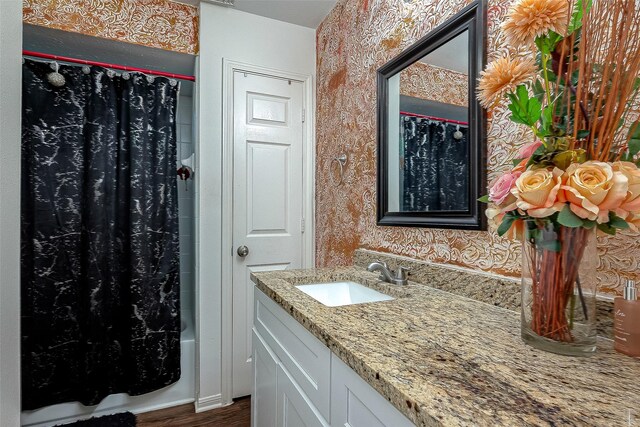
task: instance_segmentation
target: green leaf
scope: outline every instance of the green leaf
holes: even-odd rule
[[[602,231],[607,234],[611,235],[615,235],[616,233],[616,228],[615,228],[611,226],[607,223],[602,223],[604,224],[598,224],[598,229]]]
[[[512,159],[512,163],[514,167],[517,166],[521,163],[523,159]]]
[[[509,92],[508,96],[511,102],[508,107],[512,113],[511,120],[517,123],[523,124],[531,127],[535,125],[542,115],[542,107],[540,102],[535,97],[530,99],[527,87],[523,85],[518,86],[515,94]]]
[[[577,134],[577,138],[580,139],[585,139],[589,136],[590,132],[589,130],[578,130]]]
[[[551,130],[553,123],[553,112],[554,106],[552,105],[547,105],[543,110],[541,115],[542,121],[542,126],[541,130],[545,133],[547,133]]]
[[[582,20],[585,12],[583,9],[584,5],[583,0],[577,0],[571,19],[570,23],[567,30],[567,34],[571,34],[582,27]],[[587,14],[592,5],[592,0],[587,0],[586,7]]]
[[[546,92],[541,80],[537,79],[532,86],[532,90],[535,97],[540,101],[542,101],[546,95]]]
[[[584,219],[583,222],[583,227],[587,229],[593,229],[596,225],[597,223],[595,222],[597,221]]]
[[[629,224],[624,220],[613,213],[611,213],[610,216],[608,224],[612,227],[620,229],[627,229],[629,228]]]
[[[476,199],[480,202],[484,203],[488,203],[490,202],[489,197],[489,195],[484,195],[478,199]]]
[[[547,55],[554,51],[557,44],[563,37],[559,34],[553,31],[549,31],[549,33],[545,35],[537,37],[535,40],[535,44],[542,53]]]
[[[544,154],[547,150],[547,147],[543,144],[542,144],[534,151],[533,156],[540,156]]]
[[[640,139],[640,120],[638,120],[631,124],[629,134],[630,139]]]
[[[552,158],[552,161],[555,166],[565,171],[571,164],[576,163],[584,163],[587,159],[587,152],[583,149],[578,149],[574,150],[569,150],[561,151]]]
[[[557,219],[559,224],[563,225],[563,226],[571,228],[575,228],[583,226],[583,220],[576,215],[572,212],[569,205],[565,205],[565,206],[559,214]]]
[[[640,150],[640,119],[631,125],[629,132],[629,136],[628,151],[631,157],[635,156]]]
[[[513,222],[518,218],[514,216],[507,214],[503,219],[503,220],[498,228],[497,232],[499,236],[502,236],[509,231],[509,230],[513,224]]]
[[[640,153],[640,139],[631,139],[628,144],[628,150],[631,157],[635,156],[639,151]]]

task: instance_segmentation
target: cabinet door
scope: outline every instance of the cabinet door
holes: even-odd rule
[[[317,339],[280,306],[258,289],[255,289],[255,297],[254,328],[288,373],[326,420],[330,415],[330,384],[331,352],[328,347]]]
[[[331,426],[358,427],[414,427],[413,423],[400,412],[357,374],[336,356],[332,353],[331,384]]]
[[[278,364],[277,369],[277,392],[278,406],[277,415],[278,421],[277,423],[278,427],[328,427],[328,424],[302,391],[296,384],[282,365]]]
[[[276,401],[277,381],[277,362],[275,357],[268,348],[260,336],[253,330],[253,357],[254,365],[253,370],[254,388],[252,398],[252,411],[251,418],[253,427],[276,427],[276,422],[277,400]]]

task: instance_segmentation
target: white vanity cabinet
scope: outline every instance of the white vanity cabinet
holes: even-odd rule
[[[331,426],[360,427],[415,427],[415,425],[341,360],[336,355],[332,355],[331,378]]]
[[[254,329],[253,337],[254,388],[251,402],[252,406],[251,417],[253,426],[276,427],[276,417],[277,397],[276,393],[278,364],[275,356],[266,346]],[[256,420],[260,420],[259,424]]]
[[[414,426],[411,422],[361,378],[283,309],[262,292],[255,288],[253,339],[254,388],[252,399],[252,427],[321,427],[325,426],[354,427],[405,427]]]

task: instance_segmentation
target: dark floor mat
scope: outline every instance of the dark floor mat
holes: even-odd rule
[[[79,421],[69,424],[59,425],[54,427],[62,426],[67,427],[136,427],[136,416],[129,412],[115,414],[97,417]]]

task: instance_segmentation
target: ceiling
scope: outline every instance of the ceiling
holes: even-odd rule
[[[330,11],[336,5],[336,0],[235,0],[234,8],[241,11],[311,28],[316,29]],[[177,0],[184,3],[188,3],[197,5],[200,0]],[[216,0],[202,0],[211,3],[216,3]]]

